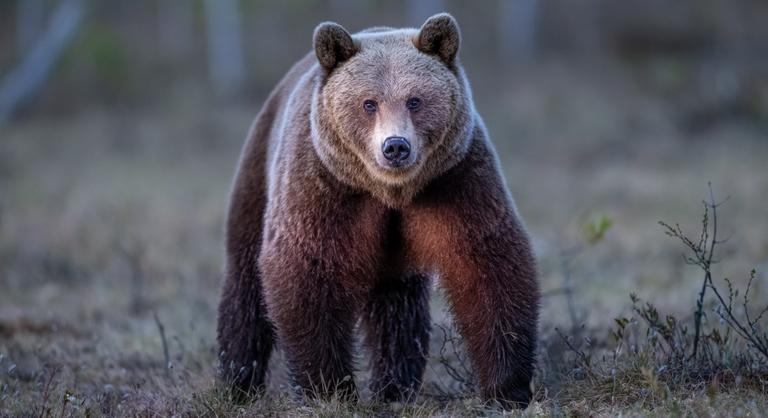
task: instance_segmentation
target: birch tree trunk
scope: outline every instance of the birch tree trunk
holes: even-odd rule
[[[18,110],[30,102],[42,88],[62,53],[74,38],[84,13],[83,0],[61,0],[53,14],[49,25],[45,32],[40,35],[37,41],[24,57],[21,64],[4,77],[0,83],[0,125],[4,124],[16,114]]]
[[[245,83],[245,69],[242,45],[242,35],[238,5],[238,0],[205,0],[207,27],[208,61],[211,80],[217,95],[223,98],[232,96],[239,92]]]
[[[501,0],[498,16],[499,20],[497,25],[499,41],[499,53],[503,63],[517,63],[530,61],[534,57],[536,50],[536,35],[538,26],[539,0]]]

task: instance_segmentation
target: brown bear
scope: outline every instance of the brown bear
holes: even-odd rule
[[[528,236],[503,178],[493,146],[472,101],[470,87],[458,59],[460,32],[455,19],[446,13],[430,17],[420,29],[375,28],[351,35],[337,23],[321,23],[314,32],[314,52],[297,63],[273,91],[251,128],[234,181],[226,228],[226,278],[219,310],[218,332],[223,378],[243,394],[264,386],[267,364],[276,340],[284,351],[292,383],[310,396],[356,396],[353,361],[356,323],[360,323],[372,361],[371,391],[382,400],[408,400],[418,391],[425,366],[430,332],[429,301],[430,278],[438,278],[446,293],[457,327],[465,340],[482,397],[524,407],[531,398],[530,383],[534,367],[539,296],[534,258]]]

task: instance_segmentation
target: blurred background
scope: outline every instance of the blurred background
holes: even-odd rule
[[[719,214],[723,235],[731,237],[720,253],[716,272],[742,281],[752,267],[768,268],[768,3],[761,0],[500,0],[477,2],[450,0],[165,0],[161,1],[1,0],[0,5],[0,367],[0,393],[15,390],[30,396],[52,369],[75,392],[133,396],[140,402],[158,402],[153,394],[169,380],[194,389],[210,385],[215,367],[215,320],[223,257],[223,223],[230,181],[249,124],[274,85],[294,62],[310,51],[313,28],[321,21],[335,20],[353,32],[372,26],[417,27],[430,15],[445,10],[457,17],[463,34],[460,56],[473,87],[476,104],[498,149],[507,180],[535,241],[544,293],[542,328],[604,325],[630,308],[630,291],[672,312],[691,312],[700,275],[683,262],[679,245],[665,235],[657,221],[677,222],[695,235],[710,181],[717,198],[731,197]],[[443,321],[444,311],[438,297],[434,311],[436,321]],[[168,376],[160,372],[169,361],[177,366]],[[768,290],[759,283],[754,291],[765,300]]]

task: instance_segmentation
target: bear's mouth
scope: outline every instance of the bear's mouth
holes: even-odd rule
[[[420,158],[413,157],[406,160],[394,162],[392,161],[375,161],[374,164],[368,165],[369,172],[377,179],[385,183],[395,185],[400,185],[409,181],[417,175],[421,169]]]
[[[387,168],[393,169],[396,170],[403,168],[407,168],[410,164],[406,162],[400,161],[395,162],[391,161],[387,163]]]
[[[373,159],[376,169],[386,173],[401,174],[416,169],[420,163],[421,158],[417,152],[412,152],[407,158],[401,159],[388,159],[378,153]]]
[[[419,154],[413,153],[407,158],[399,160],[388,160],[384,158],[375,158],[375,164],[379,170],[390,173],[404,173],[416,169],[420,162]]]

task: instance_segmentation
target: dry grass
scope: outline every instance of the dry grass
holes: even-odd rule
[[[236,107],[213,110],[173,102],[171,109],[113,112],[97,110],[78,112],[67,118],[27,120],[0,131],[0,412],[0,416],[253,416],[456,416],[497,415],[503,412],[480,402],[447,372],[439,354],[443,334],[435,328],[423,396],[413,405],[369,404],[318,403],[291,399],[279,356],[275,357],[268,396],[238,406],[214,385],[216,358],[214,335],[222,256],[222,223],[229,183],[243,136],[256,108]],[[631,291],[687,324],[691,322],[700,275],[680,262],[681,249],[655,224],[659,220],[681,220],[685,229],[695,230],[707,180],[712,180],[719,195],[733,195],[722,215],[723,234],[735,236],[720,253],[723,263],[715,265],[715,277],[747,277],[748,270],[768,263],[768,220],[765,216],[768,177],[764,175],[768,148],[763,131],[746,124],[722,124],[696,135],[678,129],[666,104],[643,93],[627,80],[602,79],[598,81],[552,69],[510,84],[499,96],[477,90],[475,96],[495,99],[480,104],[499,149],[508,180],[536,241],[544,289],[541,360],[536,383],[537,402],[521,415],[628,416],[761,416],[768,408],[768,379],[755,364],[743,364],[741,342],[732,338],[718,365],[707,373],[690,373],[696,364],[676,369],[661,353],[628,298]],[[602,214],[609,216],[614,224],[602,242],[580,252],[567,266],[575,288],[574,305],[583,326],[571,331],[571,318],[560,290],[563,285],[562,252],[582,244],[582,224]],[[616,317],[630,318],[622,339],[612,337]],[[435,322],[447,323],[440,297],[432,305]],[[768,290],[760,279],[752,290],[755,300],[766,300]],[[449,364],[456,367],[462,353],[448,353]],[[366,376],[363,357],[358,379],[363,387]],[[565,341],[553,328],[567,329]]]

